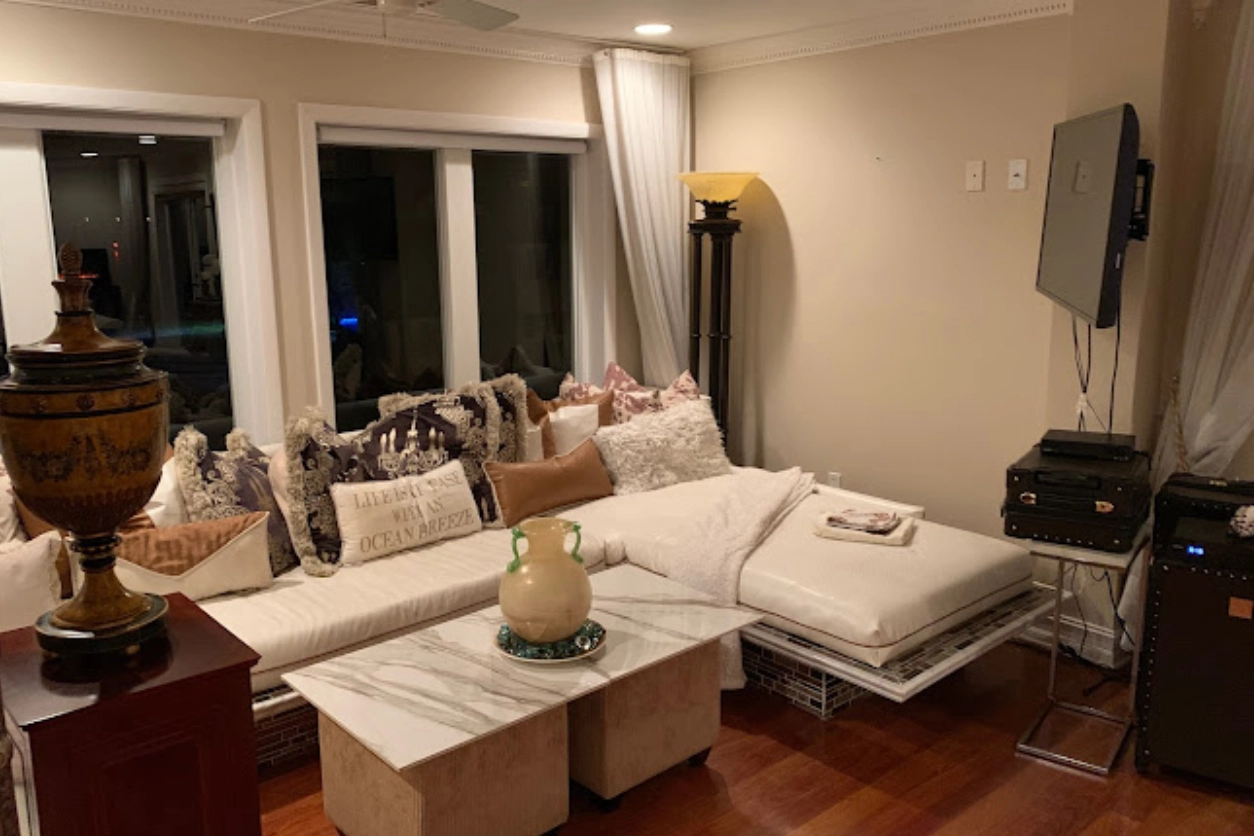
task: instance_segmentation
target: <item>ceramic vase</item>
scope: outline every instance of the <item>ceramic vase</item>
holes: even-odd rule
[[[508,565],[500,583],[499,602],[504,618],[514,634],[533,644],[547,644],[571,637],[583,624],[591,610],[592,592],[591,585],[579,553],[581,538],[579,524],[555,518],[534,518],[523,522],[513,530],[514,560]],[[566,536],[573,533],[576,537],[574,548],[568,553],[565,547]],[[527,540],[527,551],[519,554],[519,540]]]

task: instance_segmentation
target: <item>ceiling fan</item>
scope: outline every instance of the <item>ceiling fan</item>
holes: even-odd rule
[[[420,14],[424,11],[481,31],[491,31],[502,27],[518,19],[518,14],[475,0],[316,0],[309,3],[251,18],[249,23],[257,23],[322,7],[334,5],[363,6],[376,9],[383,14]]]

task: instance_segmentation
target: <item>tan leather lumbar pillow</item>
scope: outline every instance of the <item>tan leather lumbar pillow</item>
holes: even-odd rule
[[[540,428],[544,458],[551,458],[559,454],[551,424],[554,414],[567,407],[590,405],[596,405],[598,414],[598,426],[611,426],[614,422],[613,401],[613,392],[607,391],[587,397],[562,400],[544,401],[530,388],[527,393],[527,403],[528,415],[532,424]]]
[[[562,507],[610,496],[613,492],[613,486],[594,443],[588,439],[568,454],[535,462],[511,463],[487,462],[484,468],[493,488],[502,518],[506,526],[512,526],[529,517]]]

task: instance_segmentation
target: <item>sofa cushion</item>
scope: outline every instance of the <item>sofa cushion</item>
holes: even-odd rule
[[[330,577],[312,577],[297,568],[276,579],[272,587],[256,592],[225,596],[201,602],[202,608],[262,657],[251,673],[254,693],[279,685],[281,674],[357,647],[489,605],[496,600],[500,576],[510,559],[511,533],[506,530],[486,530],[474,535],[442,542],[345,568]],[[585,529],[581,554],[590,569],[603,563],[605,547],[597,532]]]
[[[765,622],[877,667],[901,656],[935,636],[1032,587],[1033,560],[1027,550],[999,539],[921,520],[909,545],[900,547],[829,540],[814,535],[812,522],[822,512],[852,507],[870,511],[875,506],[819,493],[804,500],[748,559],[741,574],[739,601],[766,614]]]

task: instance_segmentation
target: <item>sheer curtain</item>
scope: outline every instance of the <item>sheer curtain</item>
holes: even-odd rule
[[[1208,209],[1201,242],[1197,274],[1187,324],[1177,392],[1160,429],[1154,465],[1155,488],[1161,485],[1173,472],[1187,471],[1206,476],[1221,476],[1254,428],[1254,2],[1244,3],[1229,70]],[[1140,596],[1145,564],[1141,559],[1129,580],[1118,609],[1133,634],[1141,619]],[[1126,635],[1121,642],[1126,650],[1131,644]]]
[[[1155,464],[1155,480],[1160,485],[1173,471],[1184,470],[1207,476],[1221,476],[1254,428],[1254,3],[1246,2],[1243,9],[1229,71],[1210,198],[1200,251],[1198,270],[1188,321],[1177,396],[1161,427]]]
[[[680,353],[687,337],[687,281],[684,252],[684,224],[687,204],[684,189],[676,175],[690,166],[690,71],[688,58],[627,49],[608,49],[595,55],[594,65],[621,232],[640,329],[644,379],[649,383],[663,386],[679,375],[685,362]]]

